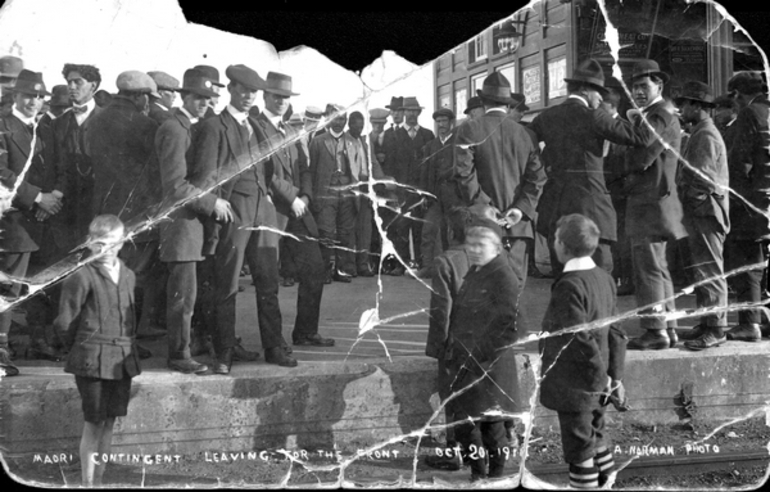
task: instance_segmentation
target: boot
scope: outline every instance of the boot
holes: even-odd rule
[[[718,346],[728,340],[724,333],[722,327],[706,327],[702,336],[696,339],[687,341],[684,344],[685,348],[695,351],[699,351]]]

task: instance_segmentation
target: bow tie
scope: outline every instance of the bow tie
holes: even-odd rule
[[[73,105],[71,109],[72,113],[76,115],[85,113],[88,109],[88,105],[78,106]]]

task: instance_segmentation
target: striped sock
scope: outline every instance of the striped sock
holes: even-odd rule
[[[615,466],[613,456],[609,449],[605,448],[597,453],[594,458],[594,462],[599,471],[599,486],[602,487],[606,482],[610,473],[612,472]]]
[[[593,489],[598,488],[598,477],[599,475],[598,470],[595,466],[589,467],[581,467],[571,464],[569,465],[570,481],[570,487],[578,489]]]

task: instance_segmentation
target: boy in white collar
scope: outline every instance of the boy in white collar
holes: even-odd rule
[[[615,465],[604,430],[605,407],[610,400],[620,411],[625,410],[625,390],[621,381],[623,372],[627,339],[621,328],[614,326],[606,327],[541,339],[542,374],[540,400],[544,406],[558,412],[565,461],[569,464],[570,487],[584,489],[602,487],[607,481]],[[553,285],[551,299],[543,321],[543,331],[550,333],[599,321],[615,314],[616,288],[613,279],[605,270],[596,266],[591,257],[598,244],[600,235],[597,225],[591,220],[579,214],[563,216],[557,223],[554,248],[564,269]]]

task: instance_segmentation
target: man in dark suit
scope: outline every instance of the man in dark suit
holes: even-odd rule
[[[386,153],[385,173],[392,176],[399,184],[416,188],[420,186],[420,175],[424,157],[423,152],[425,145],[435,137],[432,131],[422,127],[418,123],[418,118],[423,108],[414,97],[406,97],[403,102],[404,120],[403,124],[395,130],[393,142],[393,150]],[[421,220],[424,214],[424,206],[420,205],[412,208],[423,198],[409,192],[405,188],[400,188],[397,193],[402,214],[390,226],[389,233],[399,256],[413,268],[419,268],[420,260],[422,225]],[[414,256],[410,253],[409,242],[411,232]]]
[[[9,193],[0,201],[0,272],[11,277],[23,278],[27,273],[31,252],[39,250],[27,231],[29,221],[35,220],[35,211],[39,210],[49,215],[56,215],[61,209],[62,194],[56,190],[49,192],[42,192],[41,188],[24,181],[18,182],[19,175],[23,173],[31,152],[33,162],[42,158],[43,142],[37,138],[32,149],[33,133],[35,129],[35,118],[42,106],[44,96],[48,95],[41,74],[24,69],[20,73],[12,91],[14,103],[11,114],[0,120],[0,183],[9,190],[15,191],[14,196]],[[0,370],[7,376],[18,375],[18,370],[11,361],[8,340],[12,317],[12,311],[8,309],[0,313]],[[21,284],[11,280],[0,284],[0,293],[11,301],[20,294]],[[45,342],[45,333],[38,331],[30,334],[32,343],[38,345],[42,353],[56,355]]]
[[[504,240],[509,260],[521,286],[525,284],[527,269],[527,240],[534,238],[531,222],[546,176],[533,140],[523,127],[508,116],[508,106],[515,103],[511,96],[510,82],[501,74],[496,71],[485,79],[481,90],[477,91],[485,107],[485,114],[476,119],[467,121],[458,127],[457,131],[454,160],[455,174],[463,200],[470,205],[477,204],[493,206],[499,224],[504,228]]]
[[[275,259],[277,269],[277,244],[275,232],[253,229],[260,226],[279,229],[275,207],[268,193],[271,161],[264,159],[267,152],[266,138],[260,124],[250,117],[248,112],[254,102],[257,91],[263,89],[264,81],[254,70],[243,65],[230,65],[226,71],[231,102],[219,115],[203,121],[194,143],[194,165],[206,166],[215,182],[222,185],[218,188],[218,196],[230,202],[234,213],[234,221],[227,223],[208,224],[210,233],[204,245],[204,254],[213,254],[216,325],[213,341],[217,357],[213,370],[218,374],[228,375],[232,366],[235,337],[236,298],[240,273],[244,260],[248,262],[254,283],[262,282],[264,278],[275,279],[274,285],[260,286],[256,299],[261,340],[267,362],[289,367],[297,366],[297,361],[285,352],[282,331],[281,313],[274,292],[278,290],[277,275],[258,273],[259,267],[274,263],[260,260],[262,255]]]
[[[155,137],[155,149],[158,158],[163,196],[163,211],[177,208],[170,215],[170,220],[160,226],[160,260],[165,263],[169,272],[167,287],[168,367],[179,372],[201,374],[208,370],[207,366],[192,359],[190,351],[191,331],[191,320],[197,292],[196,264],[203,259],[204,228],[201,219],[212,215],[221,222],[232,221],[232,209],[228,202],[203,189],[208,177],[202,169],[193,167],[191,156],[192,133],[208,108],[210,99],[214,94],[212,81],[199,71],[192,69],[185,72],[181,91],[183,106],[170,111],[170,117],[159,128]]]
[[[298,94],[292,92],[292,81],[290,76],[274,72],[268,72],[263,90],[264,110],[256,119],[267,138],[268,148],[271,153],[272,174],[269,180],[269,192],[276,209],[279,229],[283,230],[295,237],[287,237],[286,248],[296,266],[296,272],[299,277],[299,286],[297,298],[297,315],[292,335],[293,345],[334,346],[334,340],[322,337],[318,332],[318,327],[325,269],[320,248],[317,241],[318,228],[309,209],[312,192],[312,178],[304,152],[294,130],[282,120],[289,106],[290,97]],[[272,285],[278,283],[278,258],[263,255],[259,260],[261,264],[256,274],[261,277],[270,274],[272,278],[255,283],[258,295],[277,295],[277,289],[273,290]],[[272,233],[271,237],[277,250],[280,235]],[[271,287],[265,294],[259,291],[265,284]]]
[[[731,188],[742,198],[732,200],[730,217],[732,228],[727,241],[728,261],[731,269],[762,263],[767,264],[767,245],[769,239],[767,213],[770,207],[770,155],[768,148],[770,141],[768,122],[770,115],[770,103],[767,98],[767,87],[759,73],[742,72],[735,75],[728,83],[728,91],[732,93],[739,113],[731,126],[728,151],[729,179]],[[762,324],[762,315],[759,308],[739,311],[739,324],[729,330],[727,339],[754,342],[761,340],[763,330],[766,337],[770,332],[770,326]],[[737,292],[737,302],[759,303],[762,298],[762,282],[763,268],[758,268],[735,276],[734,286]]]
[[[697,308],[726,308],[728,292],[724,271],[723,246],[726,234],[730,231],[728,191],[729,180],[726,148],[722,137],[708,112],[715,105],[711,89],[705,83],[692,81],[685,84],[681,96],[674,101],[680,108],[683,122],[693,124],[689,140],[682,153],[683,162],[677,177],[677,188],[682,202],[685,226],[687,230],[690,255],[687,266],[692,272],[692,280],[700,284],[695,288]],[[699,325],[689,332],[680,336],[685,342],[685,347],[691,350],[701,350],[716,346],[726,341],[727,313],[723,311],[702,316]]]
[[[553,274],[558,276],[563,266],[558,260],[553,247],[554,236],[557,222],[562,216],[577,213],[589,218],[600,228],[600,241],[592,257],[596,264],[611,274],[613,269],[611,244],[617,240],[617,222],[616,215],[605,181],[603,152],[605,139],[621,144],[633,143],[628,136],[630,130],[622,125],[616,125],[612,117],[605,111],[594,112],[608,92],[604,85],[604,74],[601,66],[596,60],[588,59],[576,68],[571,79],[566,77],[568,97],[562,104],[547,109],[537,116],[529,127],[536,135],[537,140],[545,143],[542,160],[548,171],[548,178],[538,205],[538,232],[548,239]]]
[[[167,119],[171,117],[171,109],[176,98],[176,94],[179,90],[179,80],[164,72],[160,71],[153,71],[146,73],[156,82],[159,98],[151,97],[148,116],[154,120],[160,125]]]
[[[634,66],[632,74],[632,96],[646,122],[638,118],[634,124],[638,131],[647,135],[645,143],[628,148],[625,161],[628,173],[624,187],[628,195],[626,221],[626,230],[631,242],[636,297],[638,306],[657,304],[649,314],[675,311],[673,285],[666,258],[666,242],[687,236],[682,221],[683,214],[675,183],[681,136],[678,118],[671,113],[662,97],[663,87],[670,77],[660,70],[656,61],[643,59]],[[639,323],[646,331],[643,336],[629,341],[628,348],[632,350],[659,350],[674,346],[677,340],[675,319],[667,322],[658,318],[642,318]]]

